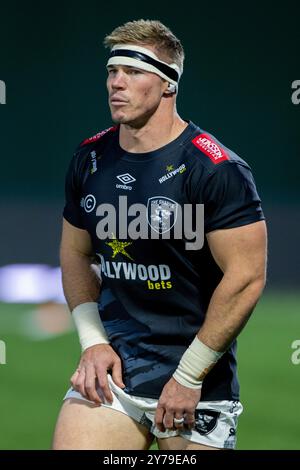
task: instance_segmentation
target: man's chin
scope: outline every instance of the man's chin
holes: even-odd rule
[[[138,127],[136,124],[135,120],[130,119],[128,116],[112,116],[112,119],[115,124],[120,124],[127,125],[131,127]]]
[[[126,125],[130,127],[138,129],[144,126],[147,121],[147,119],[145,118],[138,118],[134,119],[129,117],[130,116],[123,115],[119,116],[121,115],[112,114],[112,121],[116,124],[121,124]]]
[[[112,119],[114,123],[119,124],[127,124],[129,121],[128,117],[124,115],[112,114]]]

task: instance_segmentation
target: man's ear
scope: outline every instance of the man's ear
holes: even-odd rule
[[[173,83],[168,83],[168,85],[167,89],[165,93],[170,94],[172,94],[176,92],[176,85],[172,84]]]

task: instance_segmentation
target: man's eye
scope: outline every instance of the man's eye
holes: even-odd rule
[[[117,73],[117,69],[112,68],[108,68],[110,69],[107,69],[108,75],[115,75]]]
[[[130,70],[129,73],[130,74],[135,75],[143,73],[139,70],[132,69],[134,70]]]

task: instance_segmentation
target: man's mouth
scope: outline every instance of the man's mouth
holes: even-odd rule
[[[116,96],[112,96],[110,99],[110,103],[113,105],[124,105],[128,103],[128,101],[120,97]]]

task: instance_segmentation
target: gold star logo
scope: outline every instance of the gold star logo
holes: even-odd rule
[[[166,167],[166,171],[169,172],[174,170],[174,165],[167,165]]]
[[[120,253],[127,257],[133,261],[133,259],[125,250],[126,247],[131,245],[133,243],[131,242],[122,242],[118,241],[114,235],[112,233],[112,238],[114,239],[110,242],[106,242],[107,245],[111,247],[113,251],[112,258],[115,258],[118,253]]]

